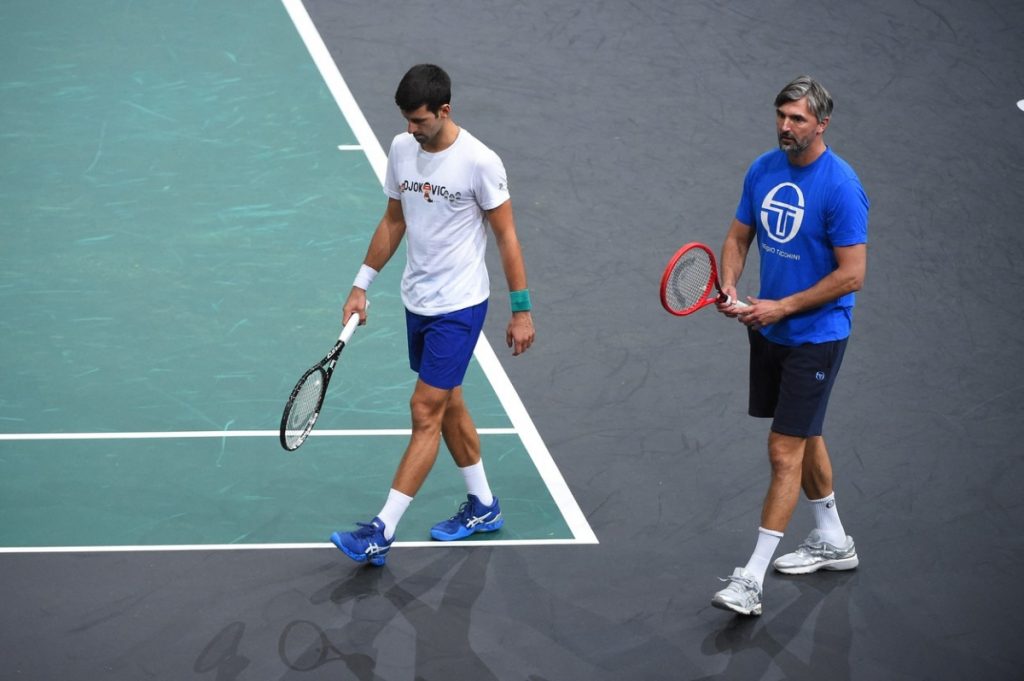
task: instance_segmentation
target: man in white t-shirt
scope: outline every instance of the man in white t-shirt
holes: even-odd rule
[[[356,314],[366,323],[366,291],[376,275],[392,257],[404,236],[407,241],[407,259],[400,290],[406,313],[410,366],[419,375],[411,400],[412,434],[382,510],[370,523],[359,523],[356,531],[332,533],[331,541],[351,559],[383,566],[400,519],[435,463],[442,436],[465,480],[468,494],[455,515],[430,529],[433,539],[449,541],[499,529],[504,521],[484,471],[477,431],[463,398],[461,386],[485,318],[490,287],[484,257],[489,223],[495,237],[510,294],[511,316],[505,339],[516,357],[533,344],[534,332],[524,262],[516,232],[505,170],[499,156],[451,120],[450,77],[438,66],[422,63],[409,69],[396,90],[395,101],[408,123],[407,132],[395,136],[390,149],[385,184],[388,203],[343,309],[343,321]]]

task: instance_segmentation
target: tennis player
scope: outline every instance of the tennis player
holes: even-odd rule
[[[773,419],[767,441],[771,475],[753,553],[744,567],[736,567],[725,588],[713,595],[712,605],[746,615],[761,615],[764,576],[803,490],[813,513],[815,528],[796,550],[773,561],[775,569],[786,574],[804,574],[820,570],[849,570],[859,565],[855,545],[841,522],[834,492],[831,463],[822,432],[829,396],[840,367],[851,328],[854,292],[860,289],[865,275],[869,202],[854,170],[823,142],[833,108],[832,98],[821,84],[804,75],[785,86],[775,99],[778,148],[757,158],[747,171],[739,204],[722,248],[721,277],[724,292],[734,299],[750,246],[756,241],[760,264],[760,294],[745,308],[719,304],[719,310],[747,325],[750,349],[749,415]]]
[[[450,77],[443,69],[427,63],[412,67],[400,81],[394,100],[408,123],[407,131],[394,137],[389,154],[384,190],[389,200],[344,307],[343,320],[356,313],[366,320],[366,293],[378,272],[388,263],[404,237],[407,243],[407,260],[401,283],[401,296],[405,307],[410,367],[419,375],[410,401],[412,434],[382,509],[369,523],[358,523],[356,531],[332,533],[331,541],[354,561],[383,565],[402,517],[435,463],[442,436],[467,485],[467,499],[453,516],[434,525],[430,533],[435,540],[450,541],[501,528],[504,521],[497,496],[492,493],[481,457],[479,438],[461,387],[487,312],[490,288],[485,259],[488,223],[494,235],[510,294],[511,318],[506,329],[506,342],[516,356],[531,348],[535,336],[525,267],[516,231],[505,168],[497,154],[452,120]]]

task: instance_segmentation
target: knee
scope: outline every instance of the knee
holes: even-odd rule
[[[782,445],[778,443],[770,443],[768,449],[768,457],[773,473],[777,475],[793,475],[800,476],[802,471],[802,449]]]
[[[410,401],[410,410],[413,428],[418,430],[434,428],[439,428],[444,411],[444,402],[414,394]]]

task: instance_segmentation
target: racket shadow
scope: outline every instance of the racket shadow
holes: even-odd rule
[[[310,620],[294,620],[285,625],[279,637],[278,654],[284,665],[295,672],[308,672],[330,664],[343,664],[357,678],[375,678],[376,659],[362,652],[377,648],[375,642],[392,636],[415,641],[415,651],[395,651],[388,664],[407,658],[416,667],[435,659],[458,659],[466,677],[488,681],[496,678],[474,651],[469,639],[469,626],[472,608],[482,592],[492,553],[491,548],[471,551],[438,551],[423,567],[399,579],[390,568],[359,565],[343,579],[333,579],[310,596],[311,604],[332,606],[331,621],[340,624],[325,628]],[[429,596],[439,590],[441,594],[439,603]],[[415,630],[411,638],[408,630],[410,626]]]

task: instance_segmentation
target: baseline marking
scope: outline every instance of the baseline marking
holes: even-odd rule
[[[43,553],[84,553],[147,552],[269,550],[316,549],[324,549],[336,554],[338,549],[330,542],[324,543],[222,544],[168,545],[80,546],[0,547],[0,554]],[[396,541],[391,546],[406,548],[465,548],[477,545],[489,547],[496,546],[535,546],[539,544],[548,545],[575,545],[581,542],[576,539],[527,540],[496,540],[489,539],[480,542]]]
[[[279,430],[240,430],[236,431],[224,431],[110,432],[52,433],[0,433],[0,441],[42,441],[65,440],[103,440],[208,438],[279,437]],[[411,436],[411,429],[341,430],[324,429],[311,431],[310,436],[320,437],[329,436],[333,437],[404,436]],[[481,435],[514,435],[518,432],[512,428],[481,428],[476,431]]]

